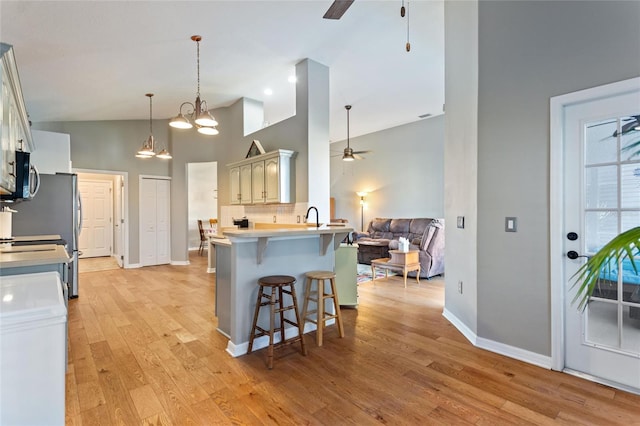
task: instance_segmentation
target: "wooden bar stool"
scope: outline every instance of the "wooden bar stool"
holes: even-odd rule
[[[342,320],[335,282],[335,273],[331,271],[311,271],[306,273],[305,292],[302,319],[302,329],[304,329],[305,322],[309,321],[317,325],[316,337],[317,345],[322,347],[323,341],[323,330],[325,326],[325,322],[335,318],[337,322],[340,338],[344,337],[344,332]],[[332,299],[335,309],[335,314],[326,311],[325,299]],[[331,289],[330,293],[325,293],[325,280],[329,280]],[[316,302],[316,310],[309,311],[309,301]],[[315,279],[317,286],[315,291],[312,291],[312,284]],[[315,319],[309,317],[316,313]]]
[[[263,336],[269,335],[269,344],[267,348],[267,365],[270,370],[273,366],[273,358],[274,346],[279,346],[293,343],[300,341],[302,354],[306,356],[306,350],[303,335],[303,329],[297,303],[297,299],[294,285],[296,281],[295,277],[283,275],[276,275],[262,277],[257,281],[260,287],[257,299],[251,333],[249,341],[248,354],[252,352],[254,339]],[[270,322],[268,330],[257,325],[260,308],[264,306],[270,306]],[[285,323],[295,326],[298,330],[298,335],[285,340]],[[285,317],[284,313],[289,310],[294,310],[295,316],[295,321]],[[289,295],[292,300],[292,305],[284,305],[283,298],[284,293]],[[274,345],[274,336],[276,331],[280,331],[280,341]],[[275,328],[275,320],[276,312],[279,316],[279,327]],[[266,287],[270,289],[270,292],[265,292]]]

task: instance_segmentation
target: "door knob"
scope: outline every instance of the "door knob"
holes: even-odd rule
[[[572,251],[568,251],[566,255],[567,255],[568,258],[574,260],[580,257],[588,258],[590,256],[583,255],[579,255],[576,251],[570,250]]]
[[[567,239],[574,241],[578,239],[578,234],[574,232],[569,232],[567,235]]]

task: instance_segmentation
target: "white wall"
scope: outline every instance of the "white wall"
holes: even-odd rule
[[[441,115],[434,117],[350,139],[350,145],[355,151],[368,150],[373,152],[363,155],[366,159],[344,162],[341,158],[343,150],[346,146],[346,140],[331,144],[331,196],[335,198],[336,218],[346,219],[359,230],[361,224],[360,200],[355,192],[368,191],[364,215],[365,229],[369,220],[376,217],[404,218],[421,217],[444,217],[444,130],[445,116]]]
[[[47,174],[54,174],[58,172],[70,173],[72,168],[70,149],[70,134],[43,131],[37,130],[31,130],[35,148],[30,156],[31,164],[35,165],[40,173]]]

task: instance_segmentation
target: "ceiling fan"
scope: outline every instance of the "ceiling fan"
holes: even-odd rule
[[[343,150],[342,161],[351,161],[365,159],[360,154],[370,153],[372,151],[355,151],[350,147],[349,132],[349,112],[352,107],[351,105],[346,105],[345,108],[347,111],[347,147]]]
[[[335,0],[324,15],[323,18],[328,19],[332,19],[336,20],[340,19],[345,12],[350,7],[354,0]]]

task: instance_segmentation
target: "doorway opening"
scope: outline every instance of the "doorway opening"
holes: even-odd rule
[[[201,243],[206,243],[202,239],[198,225],[198,220],[201,220],[205,231],[211,232],[215,232],[217,224],[218,214],[217,162],[199,162],[197,163],[187,163],[187,170],[188,204],[188,250],[199,250]],[[202,248],[207,248],[209,244],[204,244]]]
[[[127,268],[130,264],[129,256],[128,201],[128,172],[85,169],[73,169],[78,175],[78,182],[83,203],[83,223],[79,241],[79,246],[81,253],[79,268],[81,272],[104,270],[112,269],[116,267]]]

